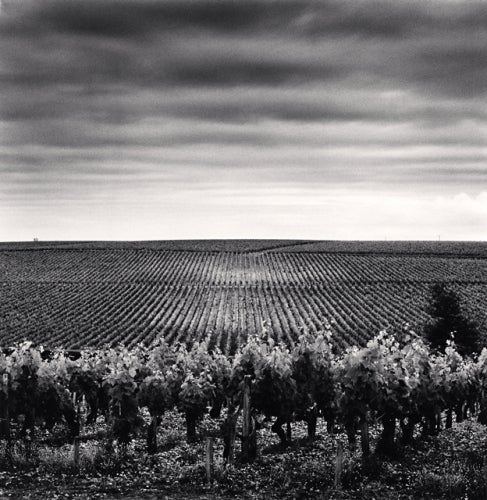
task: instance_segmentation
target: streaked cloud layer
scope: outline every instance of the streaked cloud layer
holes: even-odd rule
[[[473,0],[391,1],[352,0],[4,0],[0,23],[0,240],[40,239],[128,239],[246,237],[328,239],[436,239],[487,239],[487,2]]]

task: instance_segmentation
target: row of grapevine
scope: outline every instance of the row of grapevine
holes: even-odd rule
[[[34,251],[0,252],[0,282],[75,282],[82,283],[105,282],[156,282],[169,285],[221,285],[240,286],[264,284],[275,285],[288,285],[317,284],[341,282],[411,281],[450,281],[487,282],[487,260],[438,256],[370,255],[267,252],[269,253],[191,252],[136,250],[117,251],[113,250],[73,251]]]
[[[329,431],[334,431],[337,425],[346,431],[350,446],[354,447],[359,433],[364,457],[369,455],[368,425],[375,422],[382,428],[376,451],[387,454],[394,453],[398,437],[405,443],[411,443],[420,428],[422,435],[437,434],[443,425],[442,412],[446,417],[446,427],[451,426],[454,414],[459,422],[468,414],[477,414],[480,422],[487,423],[487,348],[474,360],[460,356],[451,341],[443,354],[432,353],[422,340],[410,331],[402,331],[396,336],[382,332],[363,347],[352,347],[339,354],[334,349],[330,329],[318,334],[301,334],[291,349],[286,343],[274,341],[265,331],[258,335],[251,335],[232,357],[225,356],[218,348],[211,350],[209,340],[194,343],[189,350],[185,344],[169,345],[161,339],[151,347],[117,348],[81,352],[79,359],[73,360],[57,349],[48,358],[28,341],[0,354],[0,403],[1,413],[0,438],[7,440],[7,450],[14,438],[33,438],[40,427],[50,430],[57,423],[65,423],[71,440],[79,435],[78,403],[83,397],[89,409],[88,421],[95,422],[98,413],[104,416],[109,438],[124,445],[145,428],[149,452],[157,451],[157,427],[164,412],[175,407],[185,416],[188,440],[196,440],[198,423],[211,408],[211,417],[220,418],[222,407],[227,407],[227,418],[221,429],[226,456],[230,458],[235,427],[246,379],[251,381],[252,436],[256,436],[257,423],[263,416],[274,420],[272,428],[284,445],[290,437],[281,426],[299,419],[307,423],[309,438],[315,437],[317,418],[325,418]],[[148,410],[150,421],[144,418],[143,408]],[[10,431],[15,421],[16,436]]]
[[[68,348],[96,347],[106,343],[113,345],[120,343],[131,346],[141,343],[150,345],[162,335],[169,343],[197,341],[210,333],[212,346],[216,345],[225,353],[233,353],[249,334],[259,333],[264,322],[273,337],[292,346],[302,331],[320,332],[328,321],[333,324],[337,334],[333,340],[341,350],[351,345],[364,345],[374,331],[407,323],[418,329],[428,320],[426,309],[430,284],[374,283],[345,283],[323,286],[251,286],[219,287],[197,286],[167,286],[155,283],[94,283],[88,287],[80,283],[29,283],[0,284],[0,337],[2,346],[27,338],[52,347],[61,346]],[[459,284],[454,288],[461,296],[468,313],[481,325],[484,318],[487,284]]]

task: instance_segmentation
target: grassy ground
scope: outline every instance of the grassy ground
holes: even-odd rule
[[[215,468],[213,485],[207,486],[204,465],[204,441],[189,445],[184,442],[184,421],[176,412],[165,415],[159,434],[160,451],[154,456],[146,455],[144,439],[137,439],[125,450],[117,449],[110,455],[103,449],[103,442],[91,441],[81,444],[80,470],[73,470],[72,445],[65,445],[57,448],[37,447],[34,460],[26,461],[20,448],[15,450],[13,465],[8,466],[4,461],[0,470],[0,498],[56,499],[60,498],[167,499],[197,498],[210,499],[246,498],[271,500],[276,499],[406,499],[429,498],[462,499],[487,499],[487,469],[484,462],[487,450],[487,429],[471,421],[458,424],[438,437],[400,450],[395,460],[383,460],[374,456],[365,469],[358,453],[352,453],[346,448],[341,488],[334,488],[335,463],[337,440],[345,442],[344,435],[330,436],[320,427],[318,438],[312,443],[306,441],[304,425],[293,424],[293,444],[284,450],[276,445],[276,438],[267,426],[259,432],[259,458],[253,465],[238,464],[225,470],[223,466],[221,440],[215,439]],[[207,420],[202,425],[202,432],[214,432],[219,423]],[[372,444],[376,436],[372,430]]]

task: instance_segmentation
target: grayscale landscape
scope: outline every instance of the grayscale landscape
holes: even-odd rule
[[[0,499],[217,499],[486,499],[487,487],[487,2],[474,0],[0,0]]]

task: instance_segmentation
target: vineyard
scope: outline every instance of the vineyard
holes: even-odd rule
[[[259,432],[268,424],[282,447],[291,445],[293,424],[305,421],[308,441],[316,441],[318,420],[325,421],[328,438],[338,446],[338,458],[343,453],[341,436],[345,434],[351,454],[357,450],[359,440],[364,474],[374,463],[373,455],[393,460],[404,446],[415,446],[447,429],[473,415],[482,424],[487,424],[487,348],[474,360],[461,356],[450,341],[443,354],[434,352],[413,332],[405,330],[394,336],[382,331],[362,348],[352,347],[339,354],[334,354],[331,330],[318,334],[302,334],[290,350],[285,343],[276,343],[265,334],[251,335],[232,358],[209,348],[208,341],[195,342],[189,350],[184,344],[170,346],[163,340],[151,347],[122,348],[82,351],[74,361],[61,350],[45,352],[24,341],[0,356],[0,432],[1,462],[10,466],[14,463],[14,455],[22,450],[28,463],[38,464],[40,446],[55,442],[39,436],[57,436],[57,443],[74,443],[74,473],[80,468],[80,439],[97,439],[104,444],[104,459],[116,453],[126,459],[128,446],[146,435],[145,449],[137,448],[136,455],[159,453],[162,417],[175,409],[184,417],[187,442],[194,443],[204,438],[210,451],[215,438],[222,453],[221,470],[255,461],[259,455]],[[206,481],[213,481],[214,465],[211,452],[207,456]],[[341,485],[341,465],[336,465],[335,488]],[[82,431],[95,426],[102,431],[82,436]],[[320,487],[333,487],[327,478]],[[371,431],[378,437],[372,441]]]
[[[318,417],[324,419],[331,434],[336,424],[347,432],[349,445],[354,449],[358,431],[362,441],[362,454],[366,457],[371,453],[366,423],[382,424],[382,435],[376,446],[387,455],[394,451],[398,421],[403,444],[411,444],[417,430],[421,430],[423,437],[437,434],[443,427],[442,413],[446,412],[446,427],[451,428],[454,414],[458,423],[469,415],[477,415],[480,422],[487,425],[487,348],[475,360],[459,355],[453,342],[448,342],[444,353],[433,352],[420,337],[408,329],[394,335],[382,332],[369,341],[364,348],[351,347],[336,355],[331,341],[333,334],[329,329],[319,334],[303,333],[291,350],[284,342],[275,342],[264,333],[251,335],[232,357],[225,356],[218,348],[211,349],[208,339],[195,343],[188,349],[185,344],[168,345],[163,339],[150,348],[140,345],[133,349],[122,347],[80,351],[74,360],[61,349],[47,352],[29,342],[18,344],[0,355],[0,398],[2,411],[0,437],[6,441],[6,453],[11,453],[12,441],[16,439],[31,440],[40,428],[52,431],[56,423],[65,424],[69,442],[80,434],[80,404],[84,406],[87,424],[96,422],[100,415],[108,426],[106,435],[120,444],[128,444],[142,428],[146,427],[148,453],[157,453],[157,430],[160,416],[176,407],[185,417],[188,442],[197,438],[197,426],[208,412],[211,418],[220,419],[224,408],[227,420],[216,435],[225,441],[227,459],[233,463],[234,431],[240,412],[253,421],[246,432],[249,439],[255,437],[260,416],[273,420],[272,430],[284,446],[290,438],[290,422],[306,421],[310,440],[315,437]],[[144,408],[149,412],[150,422],[144,422]],[[246,450],[249,461],[256,450]],[[288,423],[287,434],[281,427]]]
[[[210,335],[210,348],[217,347],[231,355],[249,336],[260,332],[263,324],[274,340],[282,340],[292,348],[302,331],[313,333],[323,331],[329,322],[336,333],[332,340],[340,351],[350,345],[363,345],[383,328],[398,328],[407,323],[418,332],[428,319],[427,304],[432,283],[444,281],[458,293],[468,313],[486,332],[487,265],[485,244],[452,243],[304,242],[238,242],[219,242],[174,242],[72,244],[4,244],[0,246],[0,344],[5,347],[25,338],[46,346],[76,349],[123,343],[131,348],[140,342],[150,347],[164,337],[171,345],[181,341],[190,344]]]
[[[421,337],[422,327],[429,319],[427,308],[433,283],[444,282],[459,295],[464,310],[486,334],[487,262],[481,244],[443,245],[435,254],[433,246],[365,245],[339,243],[287,242],[221,242],[213,248],[207,241],[190,248],[181,242],[172,244],[92,244],[0,245],[0,493],[25,495],[25,481],[54,498],[68,481],[80,498],[90,498],[101,490],[117,494],[126,490],[137,497],[148,483],[157,493],[162,486],[172,492],[187,481],[189,496],[208,491],[232,496],[237,483],[254,498],[360,498],[373,474],[385,475],[381,496],[372,485],[370,498],[388,498],[405,488],[413,499],[429,488],[433,498],[485,498],[484,468],[487,415],[487,349],[474,359],[460,355],[451,341],[443,352],[433,351]],[[414,479],[430,465],[429,445],[449,432],[460,436],[454,447],[446,437],[454,483],[443,481],[443,474],[429,483]],[[413,473],[406,469],[402,479],[387,464],[408,455]],[[475,427],[475,434],[461,435],[462,422]],[[469,466],[455,476],[460,455]],[[106,481],[118,482],[117,490],[107,489]],[[19,481],[18,491],[10,482],[12,477]]]

